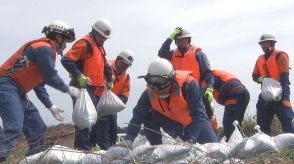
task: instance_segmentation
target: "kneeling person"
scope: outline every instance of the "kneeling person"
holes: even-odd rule
[[[200,143],[217,142],[217,138],[212,128],[209,120],[204,108],[201,90],[191,71],[174,71],[171,63],[167,59],[158,58],[149,65],[148,71],[147,75],[143,76],[147,83],[147,88],[142,94],[137,104],[133,110],[133,116],[127,129],[126,143],[130,146],[134,139],[139,133],[141,125],[144,124],[144,133],[146,137],[152,145],[162,144],[162,136],[159,128],[161,128],[172,137],[175,138],[179,137],[183,140],[192,143],[196,142]]]

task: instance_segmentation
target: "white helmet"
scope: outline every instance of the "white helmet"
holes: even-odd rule
[[[260,43],[267,41],[273,41],[275,43],[276,41],[277,43],[276,38],[273,34],[267,33],[265,33],[261,35],[259,42]]]
[[[148,71],[147,75],[152,76],[161,76],[167,78],[174,78],[175,74],[175,73],[174,69],[172,65],[168,60],[161,58],[157,58],[157,59],[150,63],[149,68],[148,66]]]
[[[122,51],[121,51],[118,56],[119,57],[124,61],[122,62],[124,62],[130,66],[132,65],[134,59],[133,56],[133,52],[127,49],[126,49]]]
[[[72,28],[66,23],[62,21],[56,20],[58,21],[54,21],[47,26],[44,27],[42,31],[46,36],[47,37],[51,39],[53,36],[53,34],[60,34],[68,40],[68,42],[71,42],[75,40],[75,33],[73,28]]]
[[[181,38],[185,38],[190,37],[191,39],[192,35],[191,32],[189,30],[182,28],[182,32],[176,37],[176,39]]]
[[[104,37],[108,39],[112,36],[109,35],[111,35],[112,27],[111,22],[106,19],[101,19],[97,21],[96,22],[93,26],[92,24],[92,29],[93,29],[97,32]]]

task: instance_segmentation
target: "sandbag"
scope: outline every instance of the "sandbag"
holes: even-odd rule
[[[97,113],[94,105],[86,89],[84,88],[82,88],[80,92],[80,94],[74,106],[74,110],[72,114],[72,118],[75,126],[79,129],[83,129],[92,127],[95,124],[97,120]]]
[[[123,159],[123,157],[127,155],[129,152],[128,148],[126,147],[117,146],[113,146],[109,148],[101,158],[102,163],[113,163],[113,160],[119,159],[119,158]]]
[[[281,96],[282,90],[282,88],[280,82],[275,80],[271,78],[266,77],[263,79],[262,90],[261,95],[264,100],[267,101],[273,101],[280,96]]]
[[[115,114],[121,111],[126,107],[125,105],[117,95],[116,95],[110,90],[105,89],[102,95],[101,96],[96,108],[97,108],[98,117],[102,117],[103,116]]]
[[[102,162],[101,160],[102,156],[106,153],[105,152],[104,150],[99,150],[101,151],[94,151],[96,152],[86,154],[80,159],[79,164],[98,164]]]
[[[83,152],[74,150],[71,149],[63,146],[57,145],[56,145],[51,148],[49,148],[46,150],[42,152],[29,156],[24,159],[20,161],[20,164],[36,164],[40,163],[53,164],[68,164],[79,163],[81,158],[82,158],[86,155]]]
[[[167,162],[168,161],[173,161],[179,159],[180,159],[184,156],[188,154],[191,149],[191,147],[179,145],[171,145],[163,144],[161,145],[157,145],[153,152],[150,156],[146,157],[145,158],[144,162],[151,163],[163,161]]]
[[[228,141],[228,146],[232,148],[233,147],[242,141],[244,138],[239,129],[238,130],[239,123],[238,125],[238,121],[234,121],[233,124],[235,128]]]
[[[268,151],[278,151],[278,149],[276,148],[274,140],[269,136],[265,134],[256,134],[247,139],[243,145],[243,147],[240,147],[236,150],[235,148],[235,156],[242,159],[252,157],[261,153]]]
[[[285,134],[281,134],[274,137],[272,137],[276,145],[276,147],[279,151],[288,150],[293,150],[294,148],[294,134],[290,133],[283,133]]]
[[[203,145],[206,147],[206,154],[204,154],[208,157],[213,158],[219,161],[224,161],[228,159],[229,157],[230,151],[230,147],[224,144],[216,143],[207,143]]]

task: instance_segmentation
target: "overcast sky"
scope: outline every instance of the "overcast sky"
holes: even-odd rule
[[[258,44],[259,36],[265,32],[270,32],[276,35],[278,41],[276,47],[287,52],[290,57],[290,65],[293,65],[294,43],[294,0],[288,0],[192,0],[188,1],[182,0],[123,0],[119,1],[111,0],[104,1],[94,0],[79,1],[75,0],[53,0],[47,1],[33,0],[19,1],[13,0],[7,1],[1,0],[0,13],[1,24],[0,29],[1,46],[0,51],[0,60],[1,64],[24,43],[30,40],[42,37],[41,31],[44,26],[55,20],[63,20],[75,28],[77,38],[82,37],[91,30],[91,25],[97,20],[101,18],[109,19],[113,26],[112,38],[105,42],[105,48],[109,59],[114,58],[122,49],[131,49],[135,55],[134,62],[129,71],[131,78],[131,93],[126,109],[118,114],[118,120],[119,126],[124,127],[132,117],[132,110],[146,85],[144,80],[135,78],[139,75],[146,74],[149,63],[157,57],[157,53],[162,44],[176,26],[187,27],[192,33],[192,42],[200,46],[207,56],[213,68],[223,69],[236,75],[250,91],[251,99],[246,114],[255,115],[255,105],[260,89],[258,85],[252,81],[251,74],[257,58],[262,52]],[[65,110],[63,114],[66,123],[71,123],[72,103],[70,97],[48,86],[48,90],[53,103]],[[28,96],[38,108],[47,125],[53,125],[58,124],[48,110],[42,105],[33,92]],[[69,82],[68,74],[60,64],[59,57],[56,64],[56,68],[65,82]],[[220,125],[223,114],[223,107],[216,104],[216,111]],[[294,83],[292,71],[289,80]],[[292,94],[294,86],[290,86]],[[67,47],[66,52],[71,45]]]

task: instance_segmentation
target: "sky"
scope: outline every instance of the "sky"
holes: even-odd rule
[[[55,20],[61,20],[74,27],[77,39],[82,37],[91,30],[91,26],[97,19],[106,18],[111,22],[113,27],[112,37],[104,43],[108,59],[114,59],[123,49],[130,49],[134,54],[134,62],[129,71],[131,79],[131,92],[126,109],[118,114],[118,123],[120,127],[125,127],[131,118],[133,109],[146,86],[145,80],[137,79],[137,76],[146,74],[149,63],[157,57],[157,53],[162,44],[176,27],[183,27],[189,29],[192,33],[192,43],[200,46],[210,62],[211,67],[228,71],[237,76],[249,90],[251,96],[249,105],[245,115],[256,115],[255,105],[260,91],[260,86],[252,80],[251,74],[257,58],[263,53],[258,43],[259,37],[266,32],[274,33],[278,41],[275,48],[286,51],[290,58],[290,65],[293,65],[294,43],[294,0],[198,0],[125,0],[121,1],[111,0],[104,1],[100,0],[89,0],[85,1],[71,0],[53,0],[47,1],[33,0],[19,1],[13,0],[7,1],[1,0],[0,13],[1,24],[0,29],[1,46],[0,51],[0,60],[1,64],[22,45],[26,42],[43,36],[41,32],[44,26]],[[64,123],[72,123],[72,102],[70,97],[66,94],[47,86],[52,102],[65,111],[62,115],[65,119]],[[38,108],[42,117],[47,125],[55,125],[59,123],[36,97],[34,92],[29,92],[29,98]],[[70,80],[68,74],[61,64],[59,55],[56,64],[56,69],[67,84]],[[223,106],[214,104],[218,120],[220,125],[223,115]],[[294,77],[291,70],[290,75],[290,81],[294,83]],[[73,45],[69,44],[65,52]],[[292,94],[294,86],[290,86]],[[176,48],[173,42],[172,48]],[[293,95],[290,99],[293,103]]]

